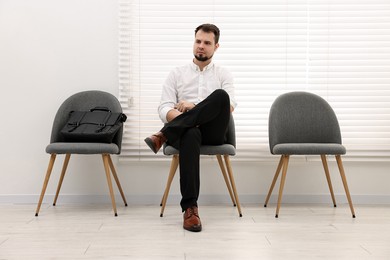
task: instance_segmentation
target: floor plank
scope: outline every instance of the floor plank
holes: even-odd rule
[[[390,259],[390,205],[355,205],[356,219],[352,218],[347,204],[334,208],[328,205],[309,205],[286,204],[282,205],[278,220],[274,217],[275,205],[269,205],[266,209],[260,205],[243,205],[243,218],[238,217],[237,209],[228,205],[208,206],[199,206],[200,214],[204,230],[198,234],[183,230],[181,212],[178,205],[168,205],[163,218],[159,218],[159,206],[118,206],[118,217],[114,217],[110,204],[98,205],[61,205],[53,206],[43,205],[39,217],[34,217],[35,205],[27,204],[15,204],[11,205],[0,205],[0,259],[185,259],[360,259]]]

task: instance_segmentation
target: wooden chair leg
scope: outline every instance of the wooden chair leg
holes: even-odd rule
[[[323,166],[326,176],[328,185],[331,195],[334,207],[336,207],[336,202],[334,194],[331,180],[328,166],[327,162],[326,155],[322,154],[321,157],[322,162]]]
[[[278,166],[276,171],[271,185],[267,196],[264,205],[264,207],[267,207],[267,205],[271,196],[273,190],[280,173],[281,167],[282,169],[283,161],[283,156],[281,156],[279,162]]]
[[[160,217],[163,217],[163,214],[165,209],[166,203],[171,185],[172,182],[179,164],[179,155],[173,155],[171,163],[170,169],[166,186],[161,202],[161,206]]]
[[[179,163],[178,156],[180,155],[173,155],[171,162],[170,169],[167,182],[166,188],[167,188],[167,187],[169,183],[169,188],[176,172]],[[166,190],[165,188],[160,204],[161,207],[163,204],[163,202],[166,194],[167,189]],[[168,188],[168,193],[169,193],[169,189]]]
[[[224,164],[223,165],[222,156],[220,155],[216,155],[220,168],[226,184],[228,191],[232,201],[233,205],[236,206],[236,203],[233,194],[231,186],[231,183],[229,181]]]
[[[46,190],[50,177],[56,157],[56,154],[51,154],[51,155],[45,178],[41,192],[35,215],[36,216],[38,216],[43,199],[45,194]]]
[[[240,204],[237,191],[236,188],[235,182],[231,165],[229,155],[224,155],[225,162],[227,171],[229,176],[230,181],[233,191],[237,207],[238,211],[240,217],[242,217],[242,213]]]
[[[70,158],[71,154],[66,154],[63,165],[60,177],[57,188],[56,194],[53,202],[53,206],[55,206],[59,195],[60,189],[61,189],[64,178],[67,168]]]
[[[283,155],[283,167],[282,174],[279,191],[278,199],[277,203],[277,207],[276,211],[275,218],[278,218],[280,208],[283,192],[284,187],[285,183],[286,176],[288,165],[289,159],[289,155]]]
[[[109,154],[102,154],[104,167],[105,169],[106,176],[108,185],[111,198],[113,210],[114,211],[114,215],[117,216],[117,211],[116,207],[115,198],[113,190],[111,178],[110,173],[109,158]]]
[[[123,191],[118,177],[114,166],[112,160],[111,156],[108,153],[108,160],[110,168],[116,183],[119,190],[122,198],[125,205],[126,206],[128,206],[125,196]]]
[[[340,173],[345,191],[350,208],[352,215],[353,218],[356,218],[355,213],[350,194],[348,186],[347,181],[344,170],[342,161],[340,155],[335,155],[336,159]]]

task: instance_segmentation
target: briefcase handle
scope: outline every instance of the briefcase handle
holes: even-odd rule
[[[90,109],[91,112],[96,111],[104,111],[111,112],[111,110],[110,110],[106,107],[97,107]]]

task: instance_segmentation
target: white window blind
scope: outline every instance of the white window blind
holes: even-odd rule
[[[214,56],[214,62],[228,68],[235,77],[236,98],[238,103],[234,116],[236,125],[237,153],[236,158],[257,160],[271,158],[268,146],[268,115],[271,104],[278,95],[291,91],[309,91],[324,97],[334,109],[339,119],[344,144],[347,149],[347,158],[381,160],[390,158],[390,0],[298,0],[294,1],[268,0],[215,1],[151,0],[120,0],[119,5],[120,18],[119,75],[120,100],[127,117],[121,159],[156,159],[164,157],[154,155],[144,143],[143,139],[161,128],[162,124],[157,113],[162,84],[172,68],[191,62],[195,27],[203,23],[215,23],[221,30],[220,47]]]

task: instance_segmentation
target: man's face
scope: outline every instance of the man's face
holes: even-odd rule
[[[195,57],[198,61],[206,61],[212,58],[213,55],[219,46],[219,44],[215,42],[215,38],[213,33],[211,32],[207,33],[201,30],[199,30],[196,34],[193,48],[193,52]]]

